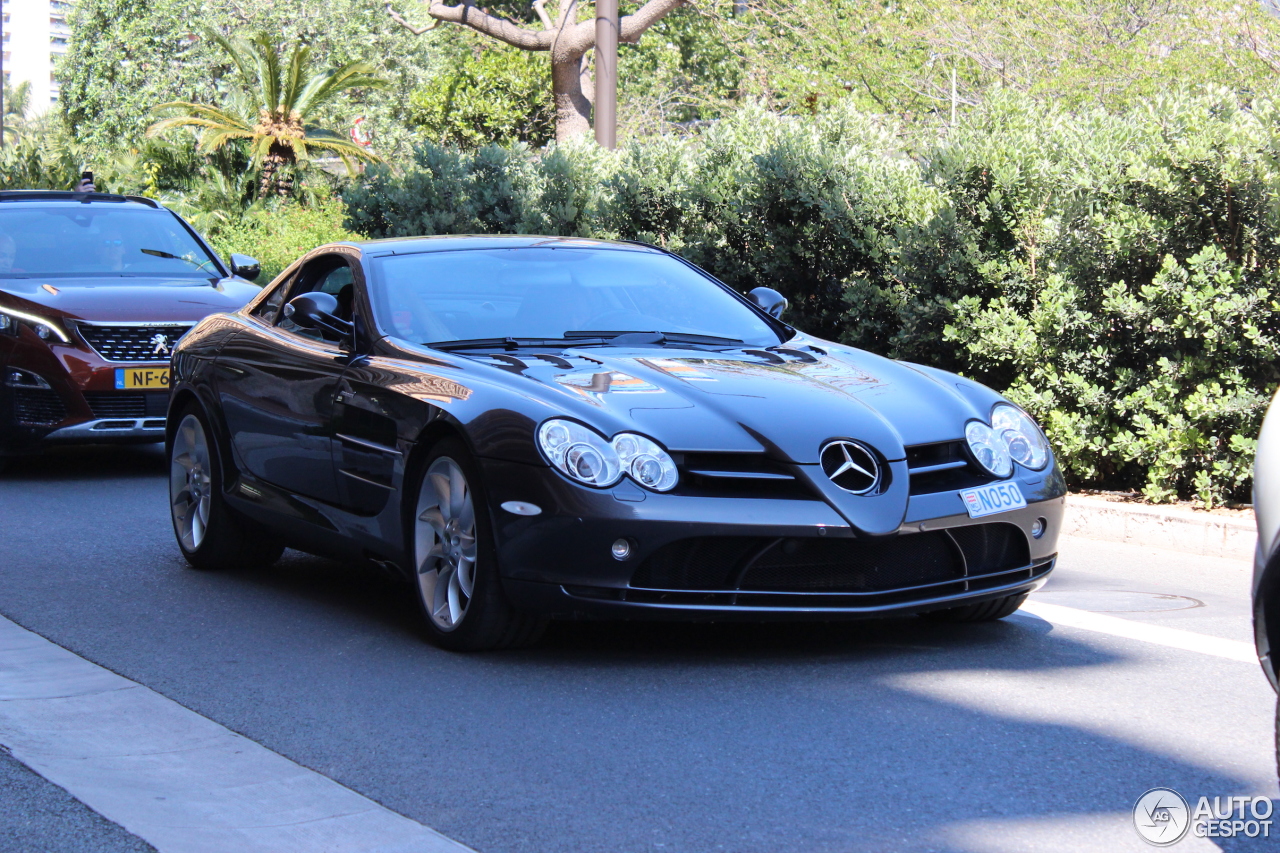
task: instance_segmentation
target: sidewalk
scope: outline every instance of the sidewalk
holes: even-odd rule
[[[1252,559],[1256,540],[1256,531],[1252,515],[1222,515],[1176,506],[1155,506],[1111,501],[1097,497],[1069,495],[1066,500],[1063,535],[1139,544],[1206,556]]]

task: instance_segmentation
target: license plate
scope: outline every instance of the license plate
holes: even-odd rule
[[[1019,487],[1013,482],[1002,482],[960,491],[959,493],[971,518],[976,518],[1025,507],[1026,502]]]
[[[139,388],[160,389],[165,389],[169,387],[170,372],[167,368],[117,368],[115,376],[115,389],[135,389]]]

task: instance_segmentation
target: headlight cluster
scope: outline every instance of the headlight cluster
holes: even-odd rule
[[[974,456],[981,466],[998,477],[1008,477],[1012,472],[1014,462],[1035,470],[1043,469],[1048,461],[1048,445],[1042,433],[1032,419],[1019,409],[1009,404],[998,404],[992,409],[991,425],[978,421],[971,421],[966,428],[966,440]]]
[[[0,334],[17,335],[19,328],[19,322],[29,325],[42,340],[50,340],[56,338],[65,343],[70,341],[68,337],[55,321],[9,308],[0,308]]]
[[[538,440],[544,454],[557,469],[580,482],[598,487],[612,486],[626,473],[642,486],[655,491],[669,491],[678,482],[678,471],[671,457],[653,441],[644,436],[633,433],[621,433],[609,441],[594,431],[576,422],[562,419],[552,419],[542,424],[538,431]]]

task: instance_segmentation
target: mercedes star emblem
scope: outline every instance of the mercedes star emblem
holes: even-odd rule
[[[840,488],[853,494],[862,495],[873,492],[880,485],[881,475],[880,465],[875,455],[867,448],[859,443],[845,440],[836,440],[827,443],[821,450],[820,460],[824,473]]]

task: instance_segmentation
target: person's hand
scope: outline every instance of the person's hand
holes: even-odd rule
[[[92,180],[84,178],[81,178],[76,187],[76,192],[96,192],[96,187]]]

